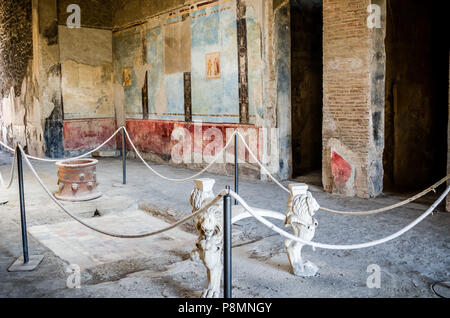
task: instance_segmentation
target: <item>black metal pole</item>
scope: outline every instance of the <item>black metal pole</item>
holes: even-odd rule
[[[123,128],[122,133],[122,150],[123,168],[123,183],[125,186],[127,182],[126,169],[126,140],[125,131]]]
[[[18,172],[19,190],[20,206],[21,218],[22,238],[23,248],[24,264],[29,263],[28,242],[27,237],[27,227],[26,220],[25,205],[24,192],[23,173],[22,158],[22,154],[18,146],[17,148],[17,162]]]
[[[232,234],[232,201],[231,196],[227,194],[224,197],[224,299],[232,299]],[[228,186],[227,189],[231,189]]]
[[[235,138],[235,193],[239,194],[239,152],[238,136],[236,133]],[[235,205],[238,205],[238,201],[236,199],[235,201]]]

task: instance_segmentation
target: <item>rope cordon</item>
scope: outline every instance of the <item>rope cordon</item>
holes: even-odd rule
[[[189,181],[205,173],[220,158],[233,141],[235,134],[239,137],[252,158],[265,174],[277,185],[284,191],[290,194],[289,189],[280,183],[258,159],[247,143],[244,137],[240,132],[236,130],[222,149],[206,167],[199,172],[189,177],[177,179],[167,177],[159,173],[147,163],[133,142],[125,126],[122,126],[116,130],[114,134],[99,146],[83,155],[77,157],[57,160],[40,158],[27,155],[23,155],[30,159],[47,162],[56,162],[80,159],[88,156],[102,148],[107,144],[122,130],[125,134],[132,148],[136,155],[149,170],[157,176],[167,181],[180,183]],[[321,207],[321,210],[329,213],[341,215],[366,216],[386,212],[406,205],[420,198],[433,191],[438,187],[450,180],[450,174],[437,183],[418,194],[410,198],[396,204],[388,206],[383,208],[366,211],[340,211],[324,207]],[[14,173],[14,161],[13,161],[9,183],[5,186],[3,179],[0,172],[0,181],[7,190],[11,185]],[[15,153],[15,150],[0,141],[0,144],[8,150]]]
[[[121,127],[116,130],[114,134],[98,147],[82,155],[75,157],[71,158],[59,159],[49,159],[36,157],[25,154],[24,153],[24,157],[34,160],[38,161],[55,163],[56,162],[62,162],[80,159],[84,158],[101,149],[107,144],[123,129],[126,127]],[[14,153],[14,158],[12,162],[10,175],[9,182],[5,183],[2,175],[0,171],[0,184],[3,188],[7,190],[11,187],[14,176],[14,170],[17,152],[17,147],[14,149],[10,147],[4,143],[0,141],[0,145],[9,151],[9,152]]]
[[[316,248],[319,248],[333,250],[351,250],[368,248],[383,244],[393,240],[401,236],[419,224],[434,211],[439,204],[443,201],[450,191],[450,187],[449,186],[439,198],[428,210],[413,222],[401,230],[385,238],[367,243],[347,245],[334,245],[305,241],[283,230],[264,218],[258,215],[239,195],[232,191],[229,194],[240,203],[248,213],[252,215],[256,219],[267,227],[288,239]]]
[[[212,201],[207,204],[200,210],[165,228],[160,230],[142,234],[130,235],[126,235],[113,233],[102,230],[90,225],[77,217],[72,213],[66,209],[62,203],[56,198],[46,186],[43,181],[38,174],[24,152],[22,147],[19,144],[18,147],[23,154],[26,163],[32,172],[35,178],[50,198],[53,201],[70,217],[84,226],[96,232],[112,237],[126,239],[135,239],[148,237],[158,235],[173,229],[187,222],[205,211],[212,206],[222,198],[227,192],[224,190],[215,197]]]
[[[106,145],[123,129],[125,129],[126,128],[122,126],[115,131],[111,137],[110,137],[104,142],[99,146],[92,150],[82,155],[75,157],[71,158],[57,159],[50,159],[35,157],[30,155],[24,154],[24,157],[26,157],[33,160],[52,163],[58,162],[62,162],[80,159],[84,158],[101,149]],[[0,145],[12,153],[16,152],[15,151],[15,150],[4,143],[0,141]]]
[[[247,212],[260,222],[272,230],[289,239],[312,247],[333,250],[352,250],[373,247],[394,240],[407,232],[416,226],[434,211],[439,204],[443,201],[450,191],[450,186],[446,190],[440,197],[426,212],[413,222],[403,229],[385,238],[368,243],[348,245],[337,245],[325,244],[301,240],[297,237],[283,230],[261,216],[260,216],[246,203],[244,199],[234,192],[228,189],[223,190],[212,200],[198,211],[163,229],[144,234],[128,235],[117,234],[105,231],[88,224],[77,217],[67,210],[60,201],[56,199],[49,189],[45,185],[37,173],[30,161],[26,156],[22,147],[18,145],[19,150],[24,156],[26,163],[39,183],[52,200],[67,214],[79,223],[92,230],[105,235],[117,238],[132,239],[148,237],[157,235],[173,229],[183,224],[204,212],[218,202],[224,196],[228,194],[239,202]]]
[[[10,175],[8,183],[5,183],[1,173],[0,171],[0,180],[1,186],[7,190],[10,189],[11,186],[14,178],[15,165],[17,153],[17,148],[14,152],[14,155],[11,167]]]
[[[235,131],[232,136],[226,144],[222,149],[207,166],[199,172],[192,176],[185,178],[179,179],[169,178],[164,176],[159,173],[148,164],[145,160],[142,155],[138,150],[132,140],[126,128],[124,128],[125,133],[134,151],[137,156],[149,170],[159,177],[167,181],[180,183],[184,182],[189,181],[205,173],[223,154],[233,141],[233,137],[239,132]]]
[[[134,144],[125,127],[124,130],[131,145],[138,158],[142,161],[145,166],[156,175],[165,180],[173,182],[185,182],[190,180],[203,174],[222,156],[224,151],[229,147],[232,142],[235,135],[238,135],[247,150],[248,150],[249,154],[267,176],[284,191],[290,194],[289,189],[282,185],[257,158],[247,143],[244,137],[237,131],[234,132],[229,140],[222,150],[215,157],[210,164],[198,173],[190,177],[182,179],[174,179],[163,176],[152,168],[145,160]],[[393,205],[378,209],[366,211],[339,211],[328,208],[320,207],[323,211],[334,214],[345,215],[363,216],[377,214],[389,211],[403,206],[417,200],[418,199],[433,191],[440,186],[449,180],[450,180],[450,174],[437,183],[418,194],[408,199]]]

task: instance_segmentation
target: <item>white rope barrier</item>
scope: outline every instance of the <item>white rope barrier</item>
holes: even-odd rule
[[[428,188],[420,193],[408,199],[393,205],[378,209],[371,210],[367,211],[350,211],[352,212],[344,211],[340,211],[328,208],[322,207],[321,208],[323,211],[334,214],[343,215],[364,216],[377,214],[395,209],[403,206],[417,200],[418,199],[435,190],[450,179],[450,175],[447,176],[432,186]],[[244,137],[238,132],[237,133],[251,156],[262,170],[266,173],[273,182],[278,185],[281,189],[290,194],[289,189],[282,185],[268,170],[257,158],[257,157],[246,142]]]
[[[242,141],[244,145],[248,151],[250,155],[255,161],[258,165],[264,172],[265,174],[269,176],[270,179],[282,189],[288,193],[290,194],[290,191],[277,180],[268,170],[258,159],[256,155],[253,152],[245,140],[245,139],[238,131],[236,132]]]
[[[428,210],[413,222],[401,230],[385,238],[371,242],[361,244],[345,245],[332,245],[306,241],[302,240],[278,227],[263,217],[259,216],[239,195],[232,191],[229,194],[235,199],[256,219],[267,227],[288,239],[313,247],[332,250],[352,250],[368,248],[383,244],[393,240],[401,236],[416,226],[429,216],[446,197],[450,193],[450,188],[450,186]]]
[[[30,159],[38,161],[54,163],[57,162],[62,162],[75,160],[84,158],[101,149],[102,148],[112,140],[120,131],[125,129],[126,128],[122,126],[116,130],[110,138],[109,138],[99,146],[96,148],[82,155],[75,157],[71,158],[59,159],[50,159],[35,157],[30,155],[24,154],[24,156]],[[0,141],[0,145],[1,145],[13,154],[15,152],[15,150],[4,143]]]
[[[227,192],[224,190],[215,197],[212,201],[207,204],[200,210],[165,228],[160,230],[142,234],[130,235],[126,235],[109,232],[99,229],[83,221],[77,217],[72,213],[66,209],[63,205],[51,192],[40,177],[27,157],[22,147],[19,144],[18,146],[24,157],[25,161],[32,172],[35,178],[50,198],[53,201],[70,217],[84,226],[96,232],[112,237],[124,239],[133,239],[144,238],[157,235],[171,230],[185,223],[194,218],[205,211],[219,201]]]
[[[57,160],[40,158],[32,156],[26,155],[25,156],[30,159],[46,162],[61,162],[80,159],[86,157],[102,148],[107,144],[122,130],[125,134],[133,149],[137,156],[149,170],[159,177],[167,181],[180,183],[189,181],[203,174],[211,168],[224,153],[233,141],[235,135],[238,135],[252,158],[265,174],[277,185],[285,192],[290,193],[289,189],[280,183],[258,159],[242,135],[236,130],[223,148],[207,166],[199,172],[189,177],[177,179],[167,177],[159,173],[147,163],[133,142],[125,126],[119,127],[112,136],[99,146],[85,154],[77,157]],[[340,211],[324,207],[320,209],[328,213],[341,215],[364,216],[377,214],[389,211],[403,206],[417,200],[418,199],[433,191],[438,187],[450,180],[450,175],[449,175],[438,182],[437,183],[418,194],[408,199],[393,205],[378,209],[366,211]],[[0,174],[0,181],[7,190],[11,185],[14,173],[14,161],[12,164],[11,175],[9,183],[5,186],[1,173]],[[11,152],[15,153],[15,150],[0,141],[0,145],[1,145]]]
[[[148,233],[132,235],[125,235],[108,232],[97,228],[88,224],[77,217],[67,210],[60,201],[56,199],[49,189],[45,185],[26,155],[22,147],[18,144],[18,149],[23,154],[25,161],[36,179],[41,186],[48,195],[65,213],[78,222],[88,228],[99,233],[112,237],[130,239],[142,238],[157,235],[175,228],[187,222],[214,205],[224,196],[228,194],[238,201],[247,212],[260,222],[272,230],[289,239],[297,242],[317,248],[336,250],[352,250],[373,247],[389,242],[399,237],[415,227],[431,214],[450,192],[450,187],[448,187],[435,203],[422,215],[410,224],[401,230],[385,238],[371,242],[361,244],[343,245],[334,245],[305,241],[300,239],[278,227],[258,214],[246,203],[244,199],[234,192],[230,190],[223,190],[210,202],[198,211],[194,213],[166,228]]]
[[[30,161],[26,156],[22,147],[18,145],[19,150],[21,151],[28,166],[36,179],[47,194],[64,212],[79,223],[92,230],[105,235],[118,238],[133,239],[154,236],[173,229],[187,222],[208,209],[219,201],[227,193],[238,201],[244,208],[251,215],[260,222],[272,230],[287,238],[303,244],[318,248],[334,250],[352,250],[372,247],[389,242],[399,237],[415,227],[433,212],[439,204],[443,201],[450,191],[450,186],[446,190],[434,204],[420,217],[403,229],[385,238],[368,243],[348,245],[334,245],[305,241],[298,238],[276,226],[272,223],[256,213],[239,195],[232,191],[223,190],[210,202],[198,211],[177,222],[166,228],[148,233],[132,235],[125,235],[104,231],[88,224],[77,217],[67,210],[60,201],[56,199],[49,189],[45,185],[43,181],[37,173]]]
[[[230,139],[221,151],[215,157],[212,161],[212,162],[208,164],[208,166],[203,169],[199,172],[192,176],[185,178],[178,179],[166,177],[159,173],[147,163],[141,154],[137,149],[130,137],[126,128],[124,130],[131,145],[134,151],[138,157],[149,170],[159,177],[167,181],[180,183],[188,181],[193,179],[205,173],[223,154],[233,141],[233,138],[231,138]],[[232,136],[233,137],[237,133],[239,132],[235,131]]]
[[[98,147],[82,155],[75,157],[71,158],[59,159],[49,159],[36,157],[25,154],[23,155],[30,159],[43,162],[50,162],[50,163],[70,161],[84,158],[101,149],[113,139],[121,130],[126,128],[122,126],[116,130],[114,134]],[[10,152],[14,154],[14,158],[11,165],[11,171],[9,181],[6,185],[2,175],[0,171],[0,182],[1,186],[7,190],[11,187],[14,175],[15,160],[17,155],[16,150],[10,147],[1,141],[0,140],[0,145]]]
[[[10,189],[11,186],[14,178],[15,165],[17,154],[16,150],[15,152],[14,150],[14,155],[11,167],[10,175],[8,183],[5,183],[1,173],[0,171],[0,182],[2,187],[7,190]]]
[[[364,216],[377,214],[392,210],[406,205],[419,199],[420,198],[433,191],[435,192],[438,187],[450,180],[450,174],[432,186],[428,188],[420,193],[410,198],[396,204],[386,207],[378,209],[366,211],[359,211],[349,212],[339,211],[327,208],[321,207],[321,210],[333,214],[343,215],[347,215]]]

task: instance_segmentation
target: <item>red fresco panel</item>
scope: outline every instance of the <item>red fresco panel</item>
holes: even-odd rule
[[[196,153],[203,152],[206,146],[214,140],[204,138],[201,147],[199,142],[203,139],[196,139],[196,143],[194,146],[194,132],[195,126],[197,126],[195,134],[200,134],[204,135],[207,130],[211,128],[217,128],[223,135],[223,147],[231,136],[227,135],[227,129],[231,129],[231,134],[234,129],[254,129],[258,132],[256,136],[257,149],[252,150],[257,154],[258,158],[260,157],[259,150],[262,139],[260,135],[257,127],[251,125],[225,124],[203,123],[201,127],[193,123],[170,121],[146,120],[141,120],[131,119],[126,121],[126,126],[132,140],[138,150],[145,152],[151,152],[166,157],[171,157],[172,149],[178,142],[177,140],[172,140],[172,134],[175,129],[180,128],[184,128],[188,130],[191,136],[192,148]],[[228,152],[232,153],[235,149],[231,146]],[[122,141],[118,140],[118,148],[120,149]],[[248,158],[248,154],[245,156]]]
[[[91,119],[69,120],[65,120],[63,124],[64,130],[64,146],[66,151],[81,150],[88,150],[96,148],[108,139],[116,130],[116,122],[114,118],[107,118],[105,119]],[[102,149],[107,150],[116,149],[116,141],[112,140]]]

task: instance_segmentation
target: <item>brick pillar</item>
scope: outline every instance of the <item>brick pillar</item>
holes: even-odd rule
[[[324,66],[323,86],[324,90],[323,121],[323,184],[327,191],[348,196],[373,197],[382,192],[383,178],[382,156],[384,145],[384,90],[385,56],[384,42],[385,26],[385,9],[384,0],[324,0],[323,18],[324,22],[323,36],[324,54],[323,60]],[[381,29],[369,29],[367,23],[368,13],[367,8],[372,3],[381,5],[383,22]]]

